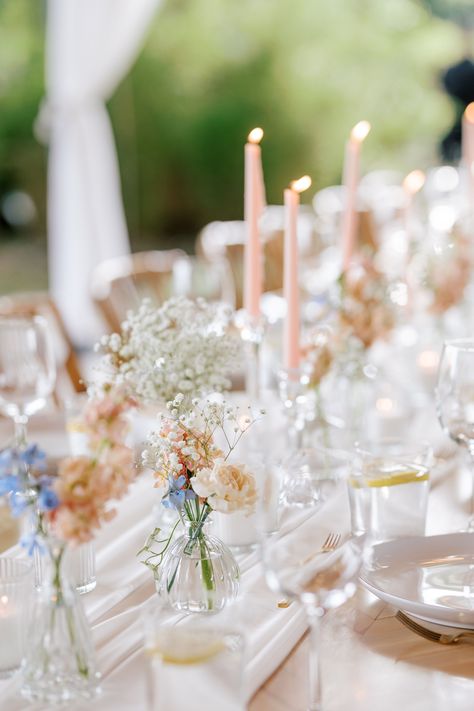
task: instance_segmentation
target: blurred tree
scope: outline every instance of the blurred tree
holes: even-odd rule
[[[364,150],[365,167],[389,165],[406,170],[434,161],[437,140],[450,118],[450,105],[439,89],[438,73],[459,51],[455,28],[431,16],[423,5],[413,0],[334,0],[330,1],[276,0],[170,0],[158,15],[143,53],[110,105],[117,136],[125,189],[126,204],[133,234],[164,233],[170,235],[193,233],[209,220],[242,217],[243,144],[248,131],[256,125],[264,126],[264,165],[269,201],[280,202],[282,189],[290,180],[306,172],[312,174],[317,188],[339,181],[344,142],[353,123],[368,117],[374,128]]]
[[[264,164],[269,202],[280,202],[283,187],[306,171],[312,175],[317,188],[339,181],[344,142],[352,125],[363,117],[371,121],[374,128],[364,148],[364,168],[389,165],[407,170],[434,161],[437,141],[450,121],[450,104],[438,87],[440,69],[459,58],[458,35],[454,26],[432,16],[420,0],[268,0],[168,0],[157,15],[144,50],[133,69],[109,103],[121,162],[124,198],[134,248],[191,239],[202,225],[211,220],[242,217],[243,146],[248,130],[259,124],[265,129]],[[45,150],[33,139],[33,125],[43,91],[44,0],[1,0],[0,5],[0,196],[15,187],[31,194],[39,211],[38,234],[45,231]]]
[[[45,233],[46,155],[44,147],[39,145],[34,136],[33,128],[44,88],[44,3],[37,0],[1,0],[0,5],[0,216],[2,198],[11,191],[20,190],[31,196],[38,213],[38,220],[34,227],[36,232]]]

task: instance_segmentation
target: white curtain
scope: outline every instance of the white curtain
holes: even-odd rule
[[[134,61],[159,0],[48,0],[46,59],[46,96],[38,122],[40,133],[47,129],[49,145],[48,196],[48,239],[50,291],[62,313],[69,333],[76,345],[88,346],[99,336],[103,328],[89,295],[89,281],[92,270],[102,259],[129,253],[129,240],[122,202],[119,171],[112,130],[105,104]]]

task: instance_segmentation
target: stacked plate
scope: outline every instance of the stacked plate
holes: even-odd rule
[[[362,584],[375,595],[411,617],[433,624],[469,630],[474,629],[474,533],[464,532],[437,536],[404,538],[383,543],[374,546],[370,569],[364,569],[361,578]]]

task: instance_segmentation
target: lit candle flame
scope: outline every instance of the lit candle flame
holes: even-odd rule
[[[408,174],[405,178],[403,182],[403,187],[407,193],[411,195],[415,195],[423,186],[425,182],[425,174],[420,170],[414,170]]]
[[[472,103],[469,103],[464,112],[465,119],[470,123],[474,124],[474,102],[470,102]]]
[[[371,126],[369,122],[364,120],[357,123],[352,129],[350,134],[352,139],[360,143],[366,138],[371,129]]]
[[[299,179],[291,182],[289,187],[296,192],[300,193],[306,190],[311,186],[312,182],[311,177],[306,175]]]
[[[255,144],[259,144],[261,141],[263,137],[264,133],[263,129],[259,127],[255,127],[252,131],[251,130],[248,136],[248,142]]]

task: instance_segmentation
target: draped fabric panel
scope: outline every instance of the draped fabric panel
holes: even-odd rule
[[[48,0],[46,59],[46,83],[47,93],[38,122],[41,132],[47,130],[49,146],[48,187],[48,241],[50,291],[61,311],[71,338],[77,346],[90,346],[104,329],[89,296],[89,281],[92,270],[102,260],[130,252],[129,239],[122,201],[119,170],[111,124],[105,104],[132,65],[160,0]]]

